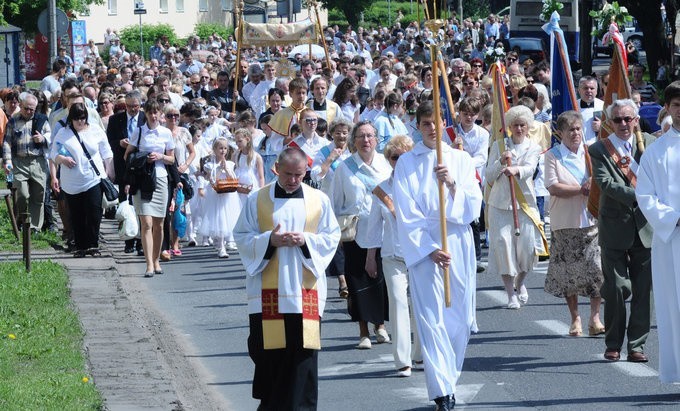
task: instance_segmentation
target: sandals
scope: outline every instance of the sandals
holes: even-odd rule
[[[346,286],[342,287],[340,287],[338,291],[339,293],[340,298],[347,299],[349,295],[348,287]]]

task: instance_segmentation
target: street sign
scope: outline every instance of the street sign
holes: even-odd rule
[[[57,37],[60,37],[67,33],[69,26],[69,21],[67,16],[65,12],[60,9],[56,9],[56,21]],[[49,37],[49,16],[48,9],[44,9],[40,14],[37,22],[38,30],[45,36]]]
[[[147,14],[147,10],[145,9],[134,9],[134,14],[137,15]]]

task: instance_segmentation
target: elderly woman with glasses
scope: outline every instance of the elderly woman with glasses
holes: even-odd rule
[[[604,281],[602,271],[598,235],[597,222],[587,209],[588,196],[591,184],[591,176],[588,170],[583,137],[583,119],[578,111],[565,111],[558,117],[556,131],[562,142],[546,152],[545,163],[545,186],[550,193],[551,239],[550,249],[551,257],[545,280],[545,291],[557,297],[565,298],[571,317],[570,336],[581,336],[582,326],[578,308],[578,295],[590,298],[590,318],[588,324],[589,335],[594,336],[606,332],[599,318],[601,300],[600,289]]]
[[[100,179],[106,177],[113,178],[113,154],[105,132],[98,125],[88,125],[88,112],[84,103],[75,103],[69,109],[67,120],[67,127],[63,127],[55,136],[50,153],[50,157],[61,169],[58,185],[65,195],[71,218],[71,222],[75,243],[74,257],[95,256],[101,255],[99,248],[99,234],[102,215],[102,191],[100,187]]]
[[[533,176],[538,164],[541,151],[541,147],[529,139],[529,130],[534,121],[533,111],[524,106],[514,106],[505,113],[505,121],[511,132],[511,137],[505,138],[505,150],[501,152],[498,142],[493,142],[485,173],[487,184],[491,185],[487,204],[489,235],[489,261],[488,272],[500,273],[508,296],[507,309],[518,309],[528,301],[528,293],[523,281],[533,269],[539,254],[546,253],[538,226],[540,222],[533,183]],[[514,234],[512,205],[514,200],[518,214],[520,236]],[[516,198],[511,197],[509,176],[513,176]]]
[[[340,164],[335,171],[330,196],[334,211],[340,222],[343,234],[341,239],[345,257],[345,274],[349,290],[348,309],[352,320],[359,322],[360,339],[357,349],[371,349],[371,342],[369,335],[368,322],[373,323],[377,342],[382,343],[390,341],[383,322],[388,319],[386,290],[379,249],[374,253],[377,264],[375,271],[367,273],[366,268],[367,249],[380,247],[377,243],[371,240],[371,234],[368,229],[368,219],[373,199],[372,193],[377,184],[388,178],[391,172],[391,167],[385,158],[377,153],[376,148],[378,143],[376,128],[369,122],[359,122],[353,127],[348,145],[353,154]]]
[[[100,93],[97,106],[97,110],[104,126],[105,130],[108,126],[109,117],[114,114],[115,100],[114,96],[110,93]]]

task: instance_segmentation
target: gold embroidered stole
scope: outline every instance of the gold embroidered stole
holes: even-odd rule
[[[269,125],[272,130],[281,136],[288,137],[290,133],[290,129],[293,123],[293,118],[297,119],[296,120],[296,124],[300,122],[300,114],[306,107],[304,104],[300,109],[295,109],[291,104],[291,106],[283,108],[278,112],[274,116],[270,122]]]
[[[278,301],[279,297],[278,283],[279,275],[279,256],[276,251],[262,272],[262,320],[264,349],[280,349],[286,347],[284,316],[279,311]],[[303,348],[320,350],[320,320],[317,281],[313,273],[307,268],[303,266],[302,300]],[[320,198],[315,190],[302,184],[306,218],[304,232],[316,233],[322,210]],[[270,194],[272,183],[259,190],[257,202],[258,223],[261,232],[270,231],[274,228],[273,216],[274,210],[274,203]]]

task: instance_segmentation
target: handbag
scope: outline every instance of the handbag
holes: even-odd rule
[[[345,242],[354,241],[356,237],[356,227],[359,219],[359,215],[344,215],[336,217],[341,230],[341,236],[340,241]]]
[[[182,189],[184,196],[185,201],[187,201],[194,197],[194,189],[193,184],[189,178],[190,177],[186,174],[180,174],[179,180],[183,187]]]
[[[72,125],[70,127],[72,131],[76,137],[82,148],[91,166],[94,170],[97,176],[100,177],[100,187],[102,191],[103,196],[106,201],[106,208],[112,207],[118,202],[118,198],[119,194],[117,189],[108,177],[102,177],[89,152],[82,141],[78,133]]]

